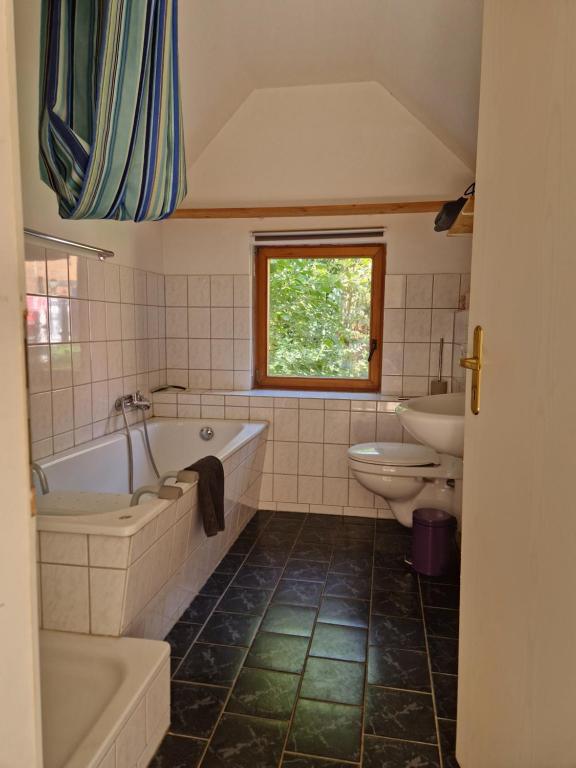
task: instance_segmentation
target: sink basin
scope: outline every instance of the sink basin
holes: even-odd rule
[[[439,452],[459,457],[463,457],[465,393],[450,394],[434,395],[411,399],[397,406],[396,413],[403,427],[420,442],[433,448]]]

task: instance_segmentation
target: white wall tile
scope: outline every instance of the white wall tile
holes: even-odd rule
[[[215,389],[234,390],[234,372],[230,370],[211,370],[211,387]]]
[[[250,279],[248,275],[235,275],[233,279],[234,281],[234,307],[250,307]]]
[[[89,576],[90,582],[90,611],[91,633],[115,636],[120,634],[125,583],[126,579],[126,571],[122,569],[98,568],[91,567]]]
[[[112,341],[106,343],[108,378],[111,379],[115,379],[120,378],[123,374],[123,366],[122,351],[124,342],[116,341]],[[96,375],[92,377],[96,380]]]
[[[231,339],[234,335],[234,325],[233,316],[234,310],[229,307],[217,307],[211,309],[211,337],[219,339]]]
[[[250,370],[251,352],[251,346],[249,340],[239,339],[234,339],[234,370],[242,371],[246,371]]]
[[[324,411],[305,409],[301,409],[299,420],[299,440],[302,442],[311,442],[322,443],[324,440]]]
[[[446,344],[453,340],[454,318],[454,311],[450,309],[434,309],[432,312],[432,328],[431,337],[432,341],[439,341],[442,336]]]
[[[322,477],[316,476],[298,476],[298,500],[300,503],[317,504],[321,504],[323,496],[323,482]]]
[[[290,475],[294,475],[298,474],[298,443],[292,442],[275,441],[274,446],[274,472]]]
[[[35,394],[30,396],[30,419],[31,437],[33,441],[39,441],[52,436],[52,400],[50,391],[45,393]]]
[[[323,449],[321,445],[313,443],[299,443],[299,462],[298,473],[301,475],[318,476],[322,476],[324,471],[323,464]]]
[[[167,368],[188,369],[188,343],[186,339],[178,339],[166,338],[166,352]]]
[[[210,338],[211,333],[210,320],[210,308],[188,308],[188,334],[190,339]]]
[[[46,249],[30,243],[25,243],[25,266],[26,288],[27,293],[32,294],[47,294],[46,262]]]
[[[70,299],[70,320],[71,340],[74,342],[80,342],[89,341],[90,337],[89,306],[89,301],[78,299]]]
[[[104,264],[98,260],[92,259],[87,259],[88,275],[88,295],[91,300],[100,301],[105,301],[105,287]]]
[[[210,307],[210,277],[207,275],[201,275],[199,276],[188,276],[188,306],[193,307]]]
[[[405,342],[429,342],[431,333],[431,320],[432,314],[430,309],[406,309],[405,334]]]
[[[332,443],[349,444],[350,436],[350,413],[347,411],[325,411],[325,418],[324,438],[326,442]]]
[[[407,276],[406,306],[409,308],[431,308],[432,302],[433,274],[416,275],[412,274]]]
[[[52,391],[52,398],[53,434],[59,434],[73,430],[74,426],[73,393],[72,388],[69,388]]]
[[[91,399],[91,384],[86,384],[84,385],[74,387],[74,424],[75,428],[86,426],[91,423],[92,404]]]
[[[383,342],[400,342],[404,341],[405,318],[406,309],[394,309],[390,308],[384,310]]]
[[[185,307],[188,305],[188,301],[187,280],[185,276],[166,275],[165,278],[165,297],[166,307],[176,307],[174,306]]]
[[[436,308],[458,308],[460,289],[460,274],[436,274],[434,277],[433,301],[432,306]]]
[[[75,566],[48,564],[42,564],[40,568],[41,572],[41,587],[43,628],[65,631],[88,633],[90,628],[89,617],[89,605],[88,568]]]
[[[299,434],[299,412],[291,409],[274,409],[274,436],[276,440],[289,441],[297,441]],[[253,410],[251,406],[251,419]]]
[[[41,562],[46,563],[88,566],[88,547],[87,536],[83,534],[78,534],[51,532],[40,532],[39,536],[40,540],[40,554]]]
[[[324,476],[333,478],[337,477],[348,478],[348,457],[347,453],[348,445],[332,444],[324,444],[324,468],[323,472]]]
[[[106,306],[104,302],[94,301],[89,301],[89,314],[90,336],[90,341],[106,341],[107,336],[106,323]]]
[[[95,342],[90,344],[90,359],[91,377],[92,381],[98,381],[107,380],[108,376],[107,351],[107,342]],[[87,381],[82,383],[88,383]]]
[[[323,477],[323,505],[339,505],[343,506],[348,504],[348,479],[334,478],[329,478]]]
[[[383,344],[382,374],[386,376],[397,375],[402,375],[402,370],[404,349],[404,345],[399,342],[388,342]]]
[[[406,275],[386,275],[385,280],[385,292],[384,303],[386,308],[402,308],[406,306]]]
[[[170,338],[188,338],[188,310],[184,307],[167,307],[165,311],[166,313],[166,336]]]
[[[233,339],[213,339],[211,341],[211,365],[212,369],[221,370],[233,370],[234,366],[234,354]]]
[[[404,376],[411,376],[428,375],[430,355],[430,345],[422,343],[410,343],[405,345],[404,352],[404,365],[403,370]]]
[[[133,276],[134,278],[134,304],[147,305],[147,280],[146,273],[141,270],[134,270]]]
[[[273,474],[273,500],[277,502],[297,502],[298,492],[297,476],[293,475],[277,474]]]
[[[118,265],[108,262],[104,262],[105,295],[106,301],[111,302],[120,302],[121,297],[120,280],[120,271]]]
[[[120,295],[122,303],[132,304],[135,302],[134,279],[134,270],[128,267],[120,267]]]
[[[211,307],[234,307],[234,278],[230,275],[213,275],[210,282],[211,302]]]
[[[50,339],[50,343],[63,343],[71,341],[70,318],[70,308],[69,299],[65,298],[54,298],[52,297],[48,299],[49,313]]]
[[[376,413],[368,413],[356,412],[351,414],[350,427],[350,444],[353,445],[358,443],[371,442],[375,442],[376,428]]]
[[[247,308],[241,307],[234,309],[234,338],[239,339],[251,339],[251,330],[252,320],[250,310]]]
[[[91,352],[89,343],[71,344],[73,375],[73,381],[74,385],[79,385],[89,383],[91,379]]]
[[[37,346],[29,346],[27,351],[28,359],[29,389],[31,394],[47,391],[51,389],[51,379],[50,348],[47,344]]]

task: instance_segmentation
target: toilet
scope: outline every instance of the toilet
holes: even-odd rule
[[[463,466],[462,459],[446,454],[441,454],[427,446],[409,443],[362,443],[350,447],[348,451],[349,467],[355,479],[364,487],[373,493],[387,500],[396,519],[404,526],[411,527],[413,511],[418,508],[427,507],[443,509],[459,518],[461,505],[461,482]]]

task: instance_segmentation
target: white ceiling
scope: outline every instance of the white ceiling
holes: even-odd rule
[[[180,52],[182,92],[188,160],[191,165],[251,92],[261,88],[375,81],[384,87],[470,167],[474,167],[478,109],[482,0],[180,0]]]

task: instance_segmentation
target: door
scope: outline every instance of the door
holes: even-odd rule
[[[474,228],[470,334],[477,323],[485,329],[480,413],[475,417],[467,408],[466,423],[462,559],[461,635],[457,751],[461,768],[574,768],[576,764],[576,116],[576,2],[572,0],[485,0],[476,209]]]
[[[24,364],[23,313],[23,255],[21,199],[16,104],[12,1],[0,3],[0,167],[3,171],[0,189],[0,263],[2,271],[0,282],[0,349],[2,357],[2,390],[0,400],[0,760],[0,768],[38,768],[42,765],[38,668],[38,629],[36,600],[35,527],[30,514],[30,483],[28,461],[27,417]]]

